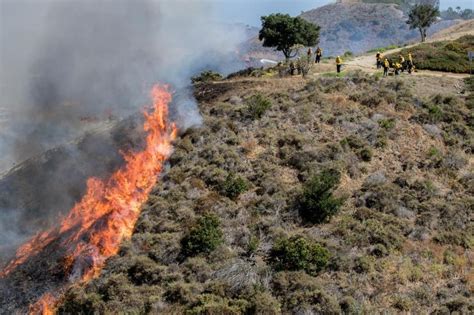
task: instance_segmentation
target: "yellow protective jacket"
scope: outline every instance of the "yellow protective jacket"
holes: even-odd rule
[[[394,68],[397,69],[401,69],[402,67],[403,66],[399,63],[395,63]]]
[[[400,56],[399,61],[400,64],[403,64],[405,60],[406,59],[402,56]]]
[[[386,58],[384,61],[384,67],[389,68],[390,66],[390,64],[388,60]]]
[[[341,65],[342,63],[342,58],[338,57],[336,59],[336,65]]]
[[[413,59],[411,54],[408,54],[408,60],[411,62],[413,62]]]

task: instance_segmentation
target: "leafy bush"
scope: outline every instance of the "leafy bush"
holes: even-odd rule
[[[241,177],[236,175],[232,173],[230,173],[227,177],[225,181],[222,186],[222,191],[224,195],[232,199],[234,199],[238,197],[241,193],[245,192],[248,188],[248,184],[246,180]]]
[[[378,122],[380,127],[384,129],[389,130],[393,129],[395,127],[396,123],[395,119],[391,118],[389,119],[383,119]]]
[[[208,214],[198,219],[197,225],[193,228],[187,236],[183,238],[182,243],[182,248],[184,256],[194,256],[201,253],[210,253],[220,245],[223,241],[223,233],[220,228],[220,224],[219,220],[216,216],[211,214]]]
[[[358,156],[364,161],[368,162],[371,161],[373,154],[372,150],[368,147],[364,147],[358,152]]]
[[[335,214],[343,203],[342,199],[334,197],[332,194],[335,188],[340,183],[340,175],[338,171],[332,170],[326,170],[308,180],[305,184],[303,193],[301,197],[300,208],[300,214],[305,220],[311,223],[321,223],[327,220]]]
[[[279,270],[287,270],[292,271],[303,270],[312,275],[316,274],[326,266],[330,257],[330,253],[326,248],[315,242],[307,239],[301,236],[295,236],[290,238],[282,238],[276,241],[271,252],[271,257],[276,269]]]
[[[258,119],[262,117],[265,112],[272,106],[271,101],[262,95],[261,94],[257,94],[250,97],[250,98],[247,102],[247,107],[249,115],[254,119]]]
[[[200,75],[192,77],[191,80],[193,84],[199,83],[203,83],[213,81],[218,81],[223,79],[222,75],[219,74],[219,73],[209,70],[208,71],[204,71],[200,73]]]

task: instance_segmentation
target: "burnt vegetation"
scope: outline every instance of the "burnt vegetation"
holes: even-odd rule
[[[472,313],[472,254],[473,238],[472,211],[474,207],[472,157],[472,80],[461,82],[464,95],[437,88],[439,95],[416,88],[410,79],[390,78],[384,79],[360,73],[350,73],[342,78],[322,77],[307,80],[237,77],[220,82],[200,84],[195,87],[204,121],[202,126],[188,131],[177,141],[169,169],[150,196],[130,242],[124,244],[118,256],[111,258],[100,276],[83,288],[73,288],[67,291],[59,313],[242,314],[350,314],[386,312],[436,313]],[[445,78],[429,78],[431,84],[438,85]]]

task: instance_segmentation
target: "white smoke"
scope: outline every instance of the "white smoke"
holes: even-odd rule
[[[125,117],[139,112],[149,101],[149,90],[155,82],[168,83],[178,94],[170,109],[181,130],[201,122],[196,103],[188,86],[192,75],[209,67],[217,71],[226,71],[239,65],[234,53],[243,36],[237,28],[216,23],[211,5],[197,1],[103,0],[0,0],[0,154],[0,174],[15,164],[47,150],[77,138],[104,122],[111,113],[116,117]],[[117,153],[109,140],[96,140],[86,142],[87,147],[75,148],[72,144],[53,161],[40,162],[41,171],[35,171],[32,166],[13,176],[0,179],[0,255],[3,246],[32,234],[45,222],[57,216],[57,211],[67,211],[78,197],[86,177],[104,175],[109,166],[100,164],[102,160],[113,160]],[[84,121],[91,118],[100,123],[92,124]],[[29,199],[38,201],[34,206]]]
[[[122,117],[139,109],[148,102],[148,90],[151,84],[158,81],[171,84],[177,91],[189,84],[189,77],[196,72],[210,66],[220,70],[237,65],[229,63],[236,48],[243,36],[234,28],[217,23],[210,4],[191,0],[184,1],[118,0],[99,1],[85,0],[0,0],[0,150],[3,159],[0,165],[0,172],[12,164],[75,137],[83,131],[84,119],[91,117],[105,118],[109,112]],[[175,118],[185,127],[201,122],[195,103],[191,97],[175,104],[174,112],[181,116]]]

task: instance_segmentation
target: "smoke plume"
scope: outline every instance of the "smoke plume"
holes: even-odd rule
[[[118,120],[137,112],[149,102],[148,90],[157,81],[170,84],[180,96],[170,109],[182,129],[201,122],[195,101],[187,90],[190,76],[208,66],[220,71],[234,70],[239,65],[234,52],[243,35],[236,28],[216,23],[217,18],[209,5],[194,1],[108,0],[0,0],[0,151],[2,155],[0,174],[18,163],[47,150],[78,138],[84,134],[105,128],[111,117]],[[15,238],[17,221],[32,215],[32,205],[11,204],[11,199],[28,184],[28,197],[42,190],[45,195],[37,198],[52,201],[39,207],[51,209],[53,205],[66,211],[80,195],[85,178],[97,172],[102,176],[108,167],[90,164],[105,156],[118,154],[98,147],[76,152],[74,146],[68,145],[64,161],[59,160],[35,178],[37,186],[32,186],[30,177],[36,172],[26,174],[20,179],[15,175],[15,191],[10,182],[1,184],[5,189],[0,196],[0,226],[4,232],[0,236],[0,247]],[[112,147],[107,140],[102,142]]]

